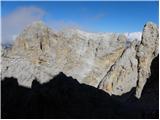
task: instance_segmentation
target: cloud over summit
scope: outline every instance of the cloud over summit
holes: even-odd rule
[[[16,37],[18,33],[22,31],[26,25],[30,24],[35,21],[42,20],[42,19],[46,13],[45,12],[45,11],[37,7],[33,6],[28,6],[30,7],[22,7],[18,8],[9,14],[5,16],[2,16],[2,43],[6,44],[8,43],[12,43],[15,38]]]

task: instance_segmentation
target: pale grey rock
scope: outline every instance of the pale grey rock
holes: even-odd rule
[[[125,93],[130,91],[133,87],[136,87],[137,83],[137,75],[138,77],[137,68],[138,62],[136,58],[136,54],[135,45],[137,45],[133,42],[130,47],[129,47],[123,51],[123,52],[119,58],[106,74],[100,83],[98,87],[99,88],[106,91],[107,92],[111,95],[113,94],[116,95],[121,95]]]
[[[157,39],[155,29],[152,30],[153,34],[148,27],[145,28],[142,38],[142,42],[135,40],[128,42],[125,34],[121,34],[109,33],[92,33],[86,32],[76,29],[69,29],[56,32],[47,27],[41,22],[35,22],[27,27],[16,39],[11,49],[6,50],[4,49],[2,53],[2,79],[5,77],[10,77],[12,76],[18,78],[18,83],[24,86],[31,87],[33,79],[37,78],[40,83],[46,82],[54,76],[60,72],[64,72],[66,75],[71,76],[76,79],[81,83],[83,83],[100,88],[109,93],[109,94],[120,95],[130,91],[133,87],[137,87],[137,91],[141,91],[144,87],[138,87],[144,79],[140,81],[139,75],[141,74],[138,67],[139,67],[148,74],[150,70],[150,63],[152,61],[151,57],[153,53],[154,54],[152,58],[158,54],[158,47]],[[148,62],[147,70],[142,67],[144,66],[138,63],[142,61],[143,57],[142,52],[146,55],[146,51],[147,51],[149,56],[145,56],[150,62]],[[146,45],[152,50],[146,50],[148,48],[144,47],[140,47]],[[151,47],[149,43],[149,39],[152,40]],[[139,82],[138,86],[136,85],[137,81]],[[147,31],[151,32],[152,33],[147,33]],[[156,42],[157,46],[154,46]],[[140,57],[139,59],[136,57]]]
[[[30,87],[33,79],[36,78],[42,83],[47,81],[57,74],[61,71],[68,75],[72,76],[77,79],[81,82],[94,86],[98,86],[99,82],[102,78],[105,73],[114,63],[118,58],[125,48],[125,44],[126,40],[122,35],[119,36],[113,33],[104,34],[88,33],[78,30],[73,30],[63,31],[58,33],[54,32],[50,29],[40,22],[36,22],[26,28],[17,38],[11,50],[4,56],[2,56],[2,62],[3,66],[2,71],[2,78],[12,76],[18,78],[19,84]]]
[[[136,95],[134,95],[138,98],[140,98],[143,88],[147,80],[151,73],[150,72],[150,68],[152,60],[158,55],[159,39],[159,32],[158,27],[154,24],[150,22],[144,26],[144,29],[142,35],[142,39],[141,43],[138,39],[137,41],[135,40],[130,44],[129,45],[131,46],[127,46],[128,48],[124,50],[123,54],[121,56],[110,69],[106,74],[99,84],[98,88],[102,89],[109,93],[110,95],[114,94],[115,95],[121,95],[125,93],[130,91],[133,87],[136,87]]]
[[[158,47],[159,49],[159,33],[158,26],[157,26],[153,23],[152,22],[148,22],[144,27],[144,29],[142,35],[142,40],[138,48],[137,54],[138,62],[139,60],[138,69],[138,82],[136,90],[136,97],[139,98],[140,98],[143,88],[145,84],[151,73],[150,68],[152,60],[157,56],[159,52]]]

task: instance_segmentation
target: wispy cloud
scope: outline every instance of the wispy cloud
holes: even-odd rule
[[[82,18],[84,16],[86,18],[94,21],[98,21],[101,20],[106,17],[106,13],[101,10],[102,11],[96,12],[93,14],[90,13],[94,13],[90,11],[94,11],[85,7],[83,7],[83,9],[82,7],[80,11],[81,11]]]
[[[60,31],[66,29],[71,29],[69,28],[76,29],[85,29],[81,27],[83,26],[81,26],[75,22],[70,20],[71,21],[58,20],[54,19],[50,19],[46,21],[46,25],[50,27],[51,28],[56,31]]]
[[[2,19],[2,43],[12,43],[15,37],[19,32],[23,30],[26,25],[30,24],[35,21],[42,20],[45,14],[45,11],[39,8],[34,6],[29,6],[31,7],[22,7],[18,8],[8,15],[7,16],[3,16]]]
[[[106,15],[105,13],[99,13],[92,17],[94,20],[99,20],[103,19]]]
[[[38,21],[40,20],[44,22],[44,20],[43,18],[47,16],[47,13],[43,9],[33,6],[29,6],[31,7],[22,7],[18,8],[9,14],[10,15],[4,16],[2,18],[2,43],[5,44],[10,43],[12,44],[16,37],[25,27],[33,22]],[[76,28],[82,29],[77,23],[71,20],[69,21],[59,20],[53,18],[45,20],[45,24],[54,30],[58,31],[63,29]]]
[[[51,18],[46,16],[49,14],[44,10],[41,8],[34,6],[25,6],[16,9],[10,13],[6,16],[2,16],[2,43],[5,44],[9,43],[13,43],[13,42],[18,34],[28,25],[36,21],[42,20],[41,21],[45,22],[45,24],[51,28],[56,31],[73,28],[81,29],[82,30],[89,31],[89,28],[73,20],[65,20],[65,21],[62,19],[55,19],[53,15],[51,13],[52,17]],[[98,13],[90,15],[91,14],[87,13],[88,9],[86,8],[85,8],[81,10],[85,13],[83,17],[86,17],[89,21],[92,20],[92,21],[104,19],[102,18],[106,16],[105,15],[104,13]],[[43,19],[46,18],[48,19]]]

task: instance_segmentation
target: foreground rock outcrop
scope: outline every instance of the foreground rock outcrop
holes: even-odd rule
[[[46,83],[40,84],[37,80],[33,80],[31,88],[24,87],[18,84],[17,79],[13,78],[6,78],[1,81],[2,99],[1,104],[2,106],[1,111],[2,118],[19,118],[23,119],[30,118],[38,118],[36,119],[45,118],[71,118],[103,118],[124,118],[158,118],[158,108],[159,110],[158,103],[159,101],[157,96],[158,94],[158,79],[155,79],[155,77],[151,76],[144,89],[142,95],[141,99],[136,99],[134,95],[136,89],[132,89],[132,91],[121,96],[111,96],[102,90],[96,88],[85,84],[81,84],[76,80],[71,77],[67,77],[64,73],[60,73]],[[155,59],[152,65],[152,72],[158,73],[158,66],[158,59]]]
[[[17,38],[11,49],[7,50],[3,50],[2,55],[2,79],[5,77],[13,77],[17,78],[20,85],[27,86],[31,87],[32,82],[35,78],[41,83],[46,82],[61,71],[62,71],[67,75],[77,79],[80,83],[84,83],[92,86],[97,87],[111,94],[116,95],[121,95],[130,91],[134,87],[136,87],[136,94],[137,98],[140,98],[143,87],[146,81],[150,74],[150,66],[152,61],[158,54],[158,42],[159,38],[158,27],[154,24],[150,22],[145,25],[143,30],[141,42],[136,40],[131,41],[133,42],[128,42],[126,36],[122,34],[106,33],[88,33],[78,30],[68,30],[59,32],[55,32],[40,22],[36,22],[26,28]]]
[[[139,45],[137,53],[137,58],[139,62],[138,65],[138,82],[136,94],[137,97],[140,98],[142,90],[147,80],[151,74],[150,69],[151,64],[153,59],[159,54],[159,29],[158,31],[157,26],[151,23],[147,23],[149,24],[146,24],[143,31],[141,44]]]

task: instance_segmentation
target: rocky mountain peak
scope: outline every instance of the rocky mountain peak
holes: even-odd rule
[[[158,40],[159,38],[158,27],[154,24],[150,22],[145,25],[142,35],[141,43],[134,39],[126,48],[127,37],[123,34],[107,33],[93,33],[85,32],[80,30],[72,31],[65,31],[57,33],[50,29],[43,23],[39,21],[32,24],[26,27],[22,33],[20,33],[13,45],[12,49],[5,52],[2,56],[2,78],[7,77],[14,77],[18,79],[19,84],[26,86],[31,87],[32,81],[36,78],[41,83],[47,82],[47,81],[60,72],[77,79],[80,83],[84,83],[92,86],[97,87],[107,92],[111,95],[121,95],[125,93],[130,91],[133,87],[137,87],[136,96],[139,98],[143,89],[143,87],[150,73],[150,66],[153,59],[157,56],[158,52]]]
[[[159,49],[158,51],[159,45],[159,30],[157,25],[151,22],[149,22],[145,24],[144,27],[142,35],[142,39],[137,51],[137,55],[139,63],[138,66],[139,69],[138,74],[138,82],[137,86],[136,97],[140,98],[142,91],[143,88],[147,80],[147,78],[149,78],[151,73],[150,68],[152,61],[159,53]]]
[[[31,32],[31,30],[34,34],[34,32],[38,33],[42,33],[43,32],[47,29],[49,29],[45,24],[45,23],[41,21],[38,21],[34,22],[26,27],[22,33],[26,34],[27,33]]]
[[[21,32],[15,41],[12,48],[12,54],[18,55],[18,54],[23,56],[30,55],[33,59],[36,56],[40,56],[44,53],[49,50],[51,41],[54,42],[56,41],[57,34],[43,23],[44,22],[39,21],[37,22],[35,22],[25,28],[22,33]]]

